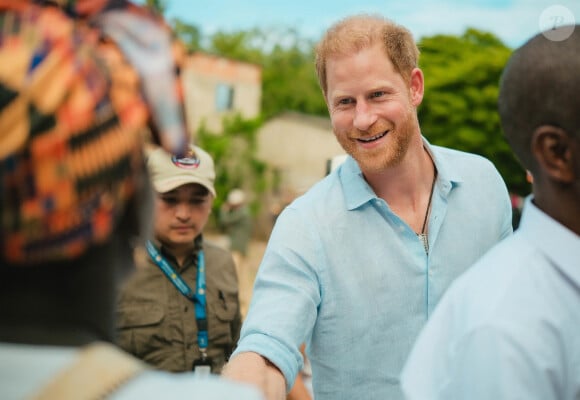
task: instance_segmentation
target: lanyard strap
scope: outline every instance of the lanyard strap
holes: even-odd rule
[[[207,355],[206,351],[208,346],[208,328],[206,312],[206,292],[205,269],[205,261],[203,249],[198,251],[198,255],[196,291],[194,292],[184,280],[162,256],[151,242],[147,240],[146,247],[150,256],[155,263],[179,291],[183,295],[194,303],[195,309],[196,321],[198,329],[197,336],[199,349],[204,359]]]

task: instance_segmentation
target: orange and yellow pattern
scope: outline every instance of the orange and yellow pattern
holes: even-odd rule
[[[22,1],[0,1],[0,191],[2,198],[0,205],[1,253],[9,262],[26,263],[72,258],[79,255],[89,246],[107,239],[134,191],[143,169],[141,136],[149,118],[148,108],[140,93],[139,76],[126,60],[115,44],[90,26],[72,19],[57,7],[44,7]]]

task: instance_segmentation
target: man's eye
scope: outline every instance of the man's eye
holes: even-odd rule
[[[386,94],[385,93],[384,91],[375,91],[377,92],[373,92],[370,97],[372,98],[376,98],[381,97]]]
[[[204,203],[205,203],[205,198],[193,198],[189,200],[189,203],[193,205],[200,205]]]
[[[176,198],[170,197],[162,197],[161,200],[165,203],[169,205],[174,205],[178,202]]]
[[[345,99],[341,99],[336,103],[339,105],[347,105],[352,103],[352,99],[348,98],[343,98]]]

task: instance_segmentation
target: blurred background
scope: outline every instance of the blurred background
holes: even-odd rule
[[[555,3],[549,0],[418,0],[396,1],[296,0],[291,2],[219,0],[201,3],[188,0],[141,1],[166,17],[183,47],[185,59],[182,69],[188,125],[192,138],[215,157],[218,196],[214,207],[219,210],[231,188],[241,188],[245,192],[254,222],[253,237],[257,240],[266,240],[276,216],[287,203],[326,175],[330,159],[344,152],[334,139],[327,110],[316,79],[313,61],[313,47],[323,31],[340,18],[355,13],[379,13],[409,28],[418,42],[421,51],[420,66],[425,73],[426,89],[424,100],[418,111],[424,136],[432,143],[480,154],[493,161],[506,181],[516,208],[530,191],[529,181],[503,138],[496,109],[500,73],[512,51],[536,32],[580,20],[580,0],[562,0]],[[208,227],[219,233],[217,221],[212,221]]]

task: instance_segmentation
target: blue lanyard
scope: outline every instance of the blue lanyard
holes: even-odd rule
[[[166,276],[182,294],[194,303],[196,319],[198,330],[197,334],[198,338],[198,345],[203,358],[207,356],[206,351],[208,344],[208,332],[206,310],[206,292],[205,269],[205,262],[203,250],[199,250],[198,254],[197,275],[196,289],[195,293],[183,279],[162,256],[151,242],[147,240],[146,247],[150,256],[155,263],[162,271]]]

